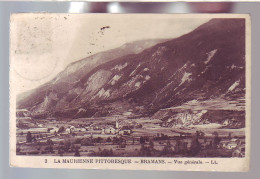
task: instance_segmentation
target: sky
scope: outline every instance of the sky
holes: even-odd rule
[[[94,54],[100,52],[119,47],[124,44],[138,40],[149,39],[172,39],[192,31],[200,25],[210,20],[208,16],[199,16],[164,14],[81,14],[62,14],[32,13],[30,14],[16,14],[11,16],[10,27],[10,68],[11,80],[15,81],[16,93],[24,92],[37,87],[51,80],[60,72],[65,69],[68,64]]]

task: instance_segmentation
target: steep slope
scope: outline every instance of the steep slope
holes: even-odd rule
[[[136,41],[131,43],[127,43],[118,48],[102,52],[95,54],[83,59],[72,63],[67,66],[65,70],[58,74],[54,79],[47,83],[35,89],[22,93],[17,96],[17,108],[26,108],[38,105],[48,96],[50,91],[58,91],[62,95],[66,94],[71,88],[76,83],[85,75],[90,71],[99,65],[110,61],[122,56],[129,54],[135,54],[139,53],[145,49],[150,47],[156,44],[166,41],[165,39],[157,39],[153,40],[144,40]],[[41,111],[47,110],[46,108]]]
[[[245,92],[245,23],[243,19],[214,19],[202,25],[190,33],[175,39],[160,43],[137,54],[131,54],[116,58],[105,63],[98,63],[90,68],[87,66],[71,71],[67,69],[56,77],[53,81],[41,87],[30,97],[18,103],[18,107],[29,108],[33,114],[44,113],[61,117],[71,117],[75,118],[80,117],[103,116],[118,114],[122,114],[128,111],[128,114],[133,115],[151,116],[161,109],[180,106],[189,101],[195,100],[200,101],[205,101],[213,99],[220,99],[226,101],[236,101],[244,98]],[[240,107],[244,108],[243,103],[239,103]],[[69,71],[71,75],[64,75]]]

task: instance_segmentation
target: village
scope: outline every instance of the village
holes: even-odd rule
[[[103,118],[85,118],[79,119],[61,120],[54,118],[38,119],[36,120],[31,118],[28,110],[17,110],[17,133],[16,137],[17,145],[16,151],[17,155],[68,156],[95,156],[138,157],[229,157],[245,157],[245,137],[239,132],[235,130],[217,129],[213,131],[194,128],[181,129],[164,127],[162,121],[148,118],[136,118],[130,119],[120,115]]]

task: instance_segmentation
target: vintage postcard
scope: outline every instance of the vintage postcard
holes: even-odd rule
[[[250,160],[250,126],[251,70],[250,41],[251,31],[250,16],[242,14],[80,14],[25,13],[11,14],[10,21],[10,166],[15,167],[100,169],[202,171],[248,171]]]

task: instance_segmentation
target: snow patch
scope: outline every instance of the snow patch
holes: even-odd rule
[[[133,76],[135,74],[136,70],[135,68],[135,70],[131,72],[130,76]]]
[[[103,87],[98,93],[97,95],[100,97],[104,94],[105,91]]]
[[[78,112],[76,114],[76,115],[83,112],[84,113],[87,111],[85,110],[87,109],[82,108],[78,109]]]
[[[127,62],[122,65],[117,65],[111,70],[118,70],[119,71],[125,68],[128,64]]]
[[[116,75],[112,78],[111,83],[111,85],[114,85],[121,77],[122,76]]]
[[[208,70],[211,65],[208,66],[200,73],[203,74]],[[199,74],[199,76],[200,76],[200,75]]]
[[[207,59],[204,63],[204,64],[208,64],[210,61],[214,56],[218,50],[216,49],[214,50],[213,50],[206,54],[208,55]]]
[[[103,87],[98,93],[97,95],[100,97],[110,97],[110,90],[105,91]]]
[[[82,112],[86,112],[86,109],[82,108],[80,108],[79,110],[78,108],[78,113]]]
[[[235,69],[243,69],[245,67],[240,67],[233,64],[232,64],[231,68],[232,70]]]
[[[194,103],[193,104],[198,102],[198,101],[194,99],[194,100],[189,101],[190,103]]]
[[[185,64],[179,69],[181,70],[187,67],[187,64]]]
[[[237,67],[233,64],[232,63],[231,69],[235,69]]]
[[[150,80],[151,78],[148,74],[145,78],[146,81]]]
[[[237,81],[230,86],[228,90],[228,92],[232,91],[240,84],[240,80]]]
[[[111,76],[111,72],[103,70],[99,70],[90,77],[87,82],[87,86],[86,91],[94,91],[102,87],[107,82],[109,77]]]
[[[133,72],[129,75],[132,76],[136,73],[137,69],[142,65],[140,64],[138,64],[138,65],[134,71],[131,71]]]
[[[180,86],[187,81],[188,81],[188,82],[192,80],[190,77],[192,74],[193,73],[189,73],[185,72],[181,80],[181,82],[179,86]]]
[[[136,84],[135,82],[135,87],[140,88],[141,84],[141,82],[137,82]]]
[[[110,97],[110,90],[108,90],[102,95],[105,97]]]

